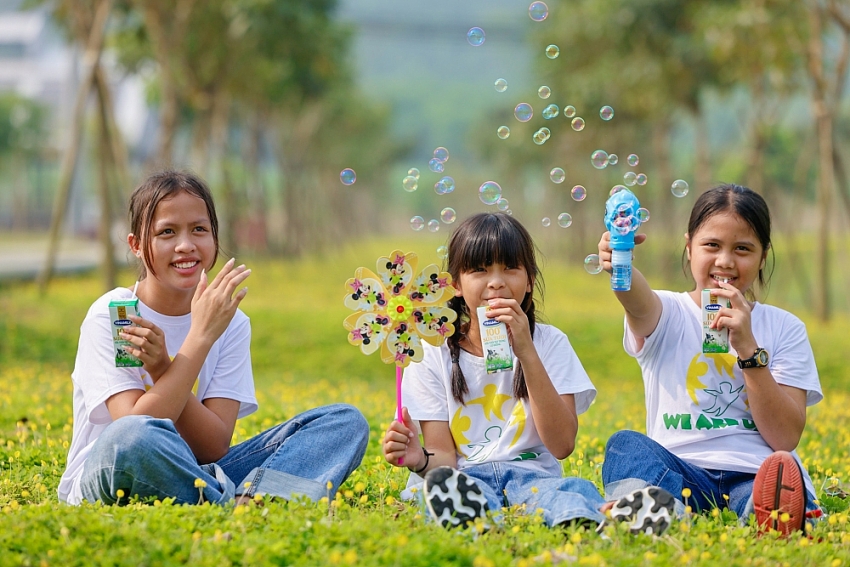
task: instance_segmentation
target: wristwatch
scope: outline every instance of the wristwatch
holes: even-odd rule
[[[759,368],[768,366],[769,354],[764,348],[756,348],[753,357],[743,360],[738,356],[737,362],[739,367],[743,369],[758,367]]]

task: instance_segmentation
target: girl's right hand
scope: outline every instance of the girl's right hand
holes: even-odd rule
[[[252,272],[243,265],[234,268],[235,259],[231,259],[226,263],[218,274],[211,282],[207,283],[207,274],[203,272],[193,297],[191,307],[192,319],[191,330],[201,333],[202,337],[211,343],[218,339],[230,323],[241,301],[247,294],[247,288],[236,290]]]
[[[165,336],[163,331],[150,321],[136,316],[128,316],[135,326],[125,327],[121,334],[121,338],[130,342],[134,347],[129,352],[140,359],[154,383],[165,373],[171,362],[165,344]]]
[[[402,407],[402,416],[404,423],[394,420],[387,431],[382,444],[382,451],[386,461],[394,466],[405,466],[412,470],[419,470],[425,457],[413,422],[406,407]],[[404,464],[399,463],[400,459]]]
[[[610,246],[611,235],[609,231],[605,231],[602,236],[598,244],[598,255],[600,260],[600,264],[606,272],[611,273],[613,268],[611,263],[612,255],[612,250]],[[636,245],[642,244],[646,240],[647,236],[646,234],[635,234],[634,240]]]

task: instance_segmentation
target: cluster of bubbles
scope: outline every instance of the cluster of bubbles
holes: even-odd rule
[[[435,183],[434,188],[435,192],[439,195],[443,195],[448,194],[454,191],[455,187],[455,182],[453,178],[449,176],[444,176],[439,180]]]
[[[563,212],[557,218],[558,225],[563,228],[571,227],[572,221],[572,217],[569,213]],[[542,217],[541,223],[543,227],[549,227],[551,224],[551,219],[548,217]]]
[[[550,120],[558,116],[559,112],[559,107],[555,104],[550,104],[546,106],[542,112],[543,119]]]
[[[356,174],[354,170],[350,168],[346,168],[341,171],[340,176],[341,181],[344,185],[349,186],[355,183],[356,179]]]
[[[551,135],[551,131],[547,127],[542,127],[536,131],[532,137],[533,142],[538,145],[542,145],[549,139]]]

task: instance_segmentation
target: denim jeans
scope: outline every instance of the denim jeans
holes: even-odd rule
[[[684,510],[682,492],[684,488],[690,489],[691,495],[687,500],[687,505],[697,512],[717,507],[722,509],[727,508],[733,510],[744,523],[754,511],[752,496],[755,474],[703,468],[689,464],[669,451],[660,444],[639,432],[624,430],[611,436],[606,446],[602,474],[606,500],[617,500],[635,490],[649,486],[660,486],[677,498],[676,510],[680,515]],[[807,512],[817,509],[814,496],[807,491]]]
[[[312,409],[230,448],[227,454],[215,463],[200,465],[170,419],[158,419],[147,416],[126,416],[111,423],[95,442],[85,463],[81,481],[83,499],[111,504],[118,501],[117,491],[122,490],[126,496],[174,498],[176,503],[199,503],[201,492],[204,500],[222,505],[237,496],[267,495],[287,499],[303,495],[315,501],[325,496],[333,497],[337,489],[362,460],[369,436],[369,426],[360,412],[351,405],[338,404]],[[206,484],[201,488],[194,486],[198,478]],[[330,480],[332,489],[326,489]]]
[[[461,471],[472,479],[486,497],[491,512],[498,514],[503,506],[525,505],[528,514],[533,514],[538,509],[542,509],[545,523],[550,527],[574,520],[590,520],[600,524],[604,519],[604,515],[598,510],[604,501],[593,483],[587,480],[575,477],[558,477],[511,462],[491,462],[465,468]]]

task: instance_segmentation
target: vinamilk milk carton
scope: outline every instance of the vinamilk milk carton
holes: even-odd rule
[[[125,328],[131,326],[135,326],[133,322],[129,320],[128,315],[139,316],[139,312],[138,307],[139,299],[135,297],[131,299],[121,300],[114,300],[109,303],[109,308],[115,356],[115,363],[116,367],[142,367],[143,363],[140,359],[134,356],[127,351],[128,347],[135,348],[130,342],[120,338],[119,333]]]
[[[486,316],[489,306],[479,306],[477,310],[478,319],[483,351],[486,363],[486,370],[489,374],[513,369],[513,354],[509,342],[507,328],[505,324],[494,319],[490,319]]]
[[[728,329],[713,329],[709,327],[717,316],[718,311],[724,307],[729,308],[730,304],[729,300],[716,295],[714,289],[703,289],[701,293],[702,316],[703,326],[703,338],[702,353],[729,353]]]

